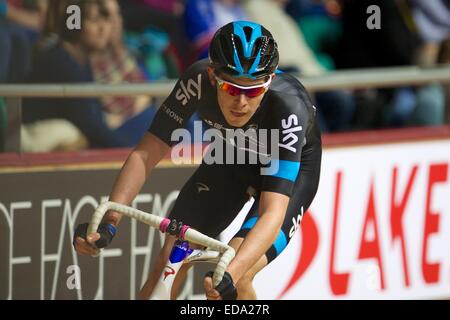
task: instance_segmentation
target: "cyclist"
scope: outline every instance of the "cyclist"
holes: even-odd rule
[[[236,21],[221,27],[214,36],[209,49],[209,58],[192,64],[178,82],[172,92],[161,106],[149,130],[131,153],[123,167],[110,195],[110,201],[128,204],[134,199],[152,170],[177,142],[172,138],[172,133],[186,124],[195,111],[205,123],[225,134],[231,130],[241,129],[245,142],[253,139],[244,133],[251,129],[267,129],[279,133],[275,151],[272,146],[265,155],[268,160],[255,163],[218,161],[211,163],[203,162],[183,187],[168,217],[184,222],[208,236],[217,237],[233,220],[252,195],[255,201],[241,228],[228,244],[236,250],[236,255],[228,267],[222,282],[216,288],[212,287],[211,272],[205,276],[204,283],[207,299],[257,299],[252,283],[254,276],[281,253],[293,235],[316,193],[319,181],[322,148],[320,132],[315,117],[316,110],[305,89],[297,79],[290,75],[278,71],[278,52],[276,43],[269,31],[259,24],[245,21]],[[121,217],[120,213],[108,212],[100,226],[99,233],[90,234],[85,241],[87,224],[80,225],[76,230],[74,244],[79,254],[92,255],[111,241]],[[175,240],[173,236],[167,236],[155,266],[138,297],[148,299],[163,270]],[[224,138],[228,146],[245,152],[246,160],[253,153],[264,154],[259,147],[264,144],[257,135],[252,147],[245,148],[235,141],[240,138],[237,133],[232,139]],[[176,293],[189,266],[184,266],[173,284]],[[264,171],[269,165],[276,169]]]

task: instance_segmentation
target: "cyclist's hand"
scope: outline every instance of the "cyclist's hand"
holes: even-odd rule
[[[222,280],[216,288],[213,288],[212,280],[213,272],[211,271],[205,275],[204,284],[206,295],[209,300],[236,300],[237,296],[237,291],[232,278],[230,274],[226,271],[222,279]]]
[[[213,288],[212,278],[208,276],[207,275],[204,279],[204,286],[207,299],[208,300],[220,300],[222,299],[219,292]]]
[[[86,236],[88,225],[89,224],[85,223],[77,226],[74,235],[73,244],[77,252],[82,255],[86,255],[95,256],[99,254],[99,249],[107,246],[112,240],[116,232],[116,228],[112,225],[103,223],[99,225],[98,232],[89,234],[90,235]]]
[[[99,251],[99,249],[95,246],[95,242],[99,239],[100,239],[100,234],[98,233],[92,233],[85,239],[79,236],[75,238],[74,247],[78,254],[88,256],[94,256],[98,255]]]

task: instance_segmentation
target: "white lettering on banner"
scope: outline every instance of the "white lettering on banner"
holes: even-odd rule
[[[358,299],[450,298],[450,253],[447,248],[450,241],[450,204],[447,199],[450,192],[450,141],[389,145],[331,150],[325,150],[319,190],[308,213],[302,219],[300,238],[295,236],[280,257],[262,271],[255,285],[261,299],[273,299],[276,292],[282,292],[277,297],[291,299],[353,298]],[[277,270],[285,270],[281,277],[274,280],[271,276]],[[325,285],[317,287],[317,282]],[[291,265],[296,259],[298,264]]]
[[[192,97],[197,97],[199,101],[201,98],[201,86],[202,74],[198,74],[197,78],[197,82],[193,79],[188,79],[186,85],[184,81],[180,81],[179,84],[181,88],[179,88],[176,92],[176,99],[181,102],[184,107],[189,101]]]
[[[30,209],[40,207],[41,222],[39,235],[40,239],[40,251],[38,255],[40,267],[39,279],[30,279],[38,290],[40,299],[57,299],[57,288],[66,288],[66,290],[76,290],[77,298],[83,300],[81,281],[81,271],[79,271],[78,255],[73,248],[71,241],[76,225],[81,222],[76,220],[83,208],[88,207],[95,209],[99,203],[105,201],[108,197],[101,197],[101,202],[90,196],[85,196],[73,203],[68,199],[43,199],[40,204],[34,204],[30,202],[13,202],[8,205],[0,202],[0,218],[6,221],[6,230],[2,229],[2,233],[9,234],[8,240],[9,252],[8,259],[0,261],[0,270],[7,270],[6,296],[2,299],[14,299],[14,284],[13,269],[14,265],[31,263],[31,256],[14,257],[14,239],[23,232],[17,229],[14,218],[18,214],[31,213]],[[139,286],[142,286],[148,275],[155,234],[155,228],[148,228],[148,238],[145,246],[138,246],[136,242],[137,232],[136,221],[132,220],[131,225],[130,286],[136,289],[136,257],[140,255],[146,256],[140,279]],[[150,212],[161,215],[166,214],[170,207],[177,198],[179,191],[172,191],[164,198],[159,194],[144,194],[138,195],[132,205],[136,207],[138,204],[153,202],[152,208]],[[123,253],[121,249],[113,248],[103,249],[98,261],[98,284],[93,299],[104,299],[105,263],[106,258],[122,257]],[[48,241],[47,237],[51,236],[48,232],[49,216],[57,214],[62,217],[58,229],[56,251],[52,252],[47,248]],[[61,273],[63,251],[69,249],[71,252],[71,260]],[[52,278],[50,295],[47,292],[45,286],[46,280]],[[193,286],[191,285],[191,291],[183,290],[185,297],[192,295]],[[54,263],[53,273],[46,267],[50,263]],[[134,299],[136,290],[130,290],[130,299]],[[164,236],[158,232],[159,243],[163,242]],[[188,276],[193,277],[192,272]]]
[[[12,289],[13,269],[13,265],[26,264],[31,263],[31,257],[27,256],[21,257],[15,257],[13,253],[14,225],[14,220],[16,212],[20,210],[31,209],[33,205],[28,200],[24,202],[18,202],[10,204],[10,232],[9,261],[9,286],[8,299],[12,299]]]
[[[299,121],[297,115],[291,114],[287,119],[283,119],[282,122],[282,128],[286,130],[281,131],[283,136],[282,141],[284,143],[280,143],[279,146],[293,152],[297,152],[297,149],[292,146],[299,141],[298,136],[294,133],[297,132],[302,131],[302,126],[298,126]]]

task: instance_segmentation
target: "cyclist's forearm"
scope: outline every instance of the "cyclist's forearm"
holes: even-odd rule
[[[258,262],[258,261],[269,248],[275,240],[281,227],[282,219],[277,219],[277,221],[270,217],[271,213],[267,213],[262,215],[262,216],[246,237],[233,260],[230,264],[227,270],[231,275],[236,284],[243,275],[254,265]]]
[[[145,161],[140,155],[133,151],[125,163],[114,185],[111,193],[109,199],[111,201],[127,205],[129,205],[140,191],[149,173],[146,168]],[[121,220],[122,214],[110,210],[105,216],[102,222],[114,224],[116,227]]]
[[[253,266],[257,263],[275,241],[281,228],[284,218],[289,198],[279,194],[272,194],[269,196],[262,196],[262,200],[260,203],[261,215],[255,225],[247,235],[236,254],[236,256],[230,264],[227,270],[231,275],[236,284],[243,275]]]
[[[170,149],[170,147],[165,144],[160,140],[151,134],[147,133],[136,148],[132,152],[125,163],[113,187],[109,200],[115,202],[127,205],[130,204],[140,191],[147,178],[153,169]],[[122,214],[110,211],[105,216],[102,222],[111,223],[116,226],[120,221]]]

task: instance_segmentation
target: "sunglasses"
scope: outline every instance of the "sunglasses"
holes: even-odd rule
[[[273,78],[274,77],[270,76],[269,80],[263,84],[252,86],[241,86],[224,80],[216,76],[215,76],[218,86],[222,90],[226,92],[232,96],[237,96],[241,94],[245,94],[248,98],[253,98],[257,97],[266,92]]]

